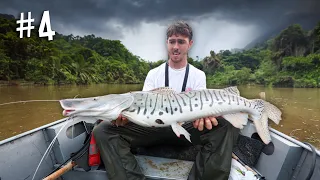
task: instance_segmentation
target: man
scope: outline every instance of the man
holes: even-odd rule
[[[223,119],[219,120],[219,124],[216,118],[212,117],[207,117],[196,120],[191,123],[186,123],[182,125],[191,135],[192,144],[182,137],[178,138],[174,133],[170,127],[166,128],[149,128],[141,127],[130,122],[126,119],[119,117],[112,125],[102,121],[93,131],[100,152],[102,161],[106,167],[107,175],[110,180],[139,180],[145,178],[131,151],[131,147],[137,147],[164,144],[179,145],[183,146],[200,145],[202,147],[196,158],[192,171],[189,176],[189,179],[202,180],[227,180],[229,176],[231,165],[231,157],[233,145],[235,144],[239,131],[229,123]],[[178,21],[170,26],[167,31],[167,41],[166,41],[169,58],[168,63],[164,63],[158,67],[151,70],[148,74],[145,80],[143,91],[148,91],[160,87],[168,86],[179,92],[206,88],[206,77],[204,73],[187,62],[188,52],[193,43],[193,33],[191,27],[186,23],[182,21]]]

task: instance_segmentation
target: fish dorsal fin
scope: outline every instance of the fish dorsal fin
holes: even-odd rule
[[[149,91],[152,92],[164,94],[169,94],[173,93],[173,94],[177,92],[173,89],[169,87],[158,87],[160,88],[156,88]]]
[[[228,87],[221,89],[227,92],[227,93],[235,95],[240,96],[240,92],[237,87],[238,86],[232,86]]]

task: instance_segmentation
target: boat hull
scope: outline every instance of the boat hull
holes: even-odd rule
[[[90,124],[94,123],[94,119],[76,118],[62,129],[67,119],[65,118],[49,124],[24,133],[7,139],[0,142],[0,176],[1,180],[18,179],[31,180],[41,159],[45,153],[48,147],[60,130],[62,131],[57,137],[52,149],[49,154],[40,165],[34,179],[42,179],[57,167],[69,159],[71,153],[78,151],[82,146],[86,137],[86,123]],[[271,136],[274,147],[274,152],[270,154],[261,153],[259,159],[253,169],[269,180],[274,180],[305,179],[312,168],[312,164],[313,160],[311,148],[301,142],[270,128]],[[194,162],[192,161],[149,156],[143,155],[136,155],[137,160],[143,171],[149,179],[186,179]],[[106,180],[107,178],[105,170],[97,167],[93,167],[87,172],[81,168],[76,167],[63,175],[63,179],[83,179]],[[318,179],[315,177],[320,177],[320,153],[316,150],[316,163],[311,180]],[[251,137],[256,133],[254,125],[251,123],[240,132],[243,136]],[[176,164],[176,166],[164,166],[167,164]]]

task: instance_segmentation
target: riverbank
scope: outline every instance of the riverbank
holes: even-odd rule
[[[33,82],[28,81],[20,80],[6,81],[0,80],[0,87],[3,86],[24,86],[37,85]]]
[[[228,84],[220,79],[219,76],[218,76],[214,78],[210,76],[207,79],[207,85],[210,86],[222,86],[220,87],[229,86],[239,86],[243,85],[254,86],[275,87],[284,88],[320,88],[320,82],[318,86],[314,83],[310,83],[309,81],[305,80],[299,80],[293,81],[289,83],[284,81],[280,78],[277,82],[266,84],[260,84],[253,82],[249,82],[242,84]],[[81,86],[86,85],[91,85],[89,84],[80,84],[65,82],[61,82],[57,83],[53,81],[51,82],[41,83],[33,81],[17,80],[6,81],[0,80],[0,87],[9,86],[55,86],[74,85],[78,86],[77,85]],[[97,83],[97,84],[144,84],[142,83],[120,83],[116,82],[114,83],[107,82],[103,83]],[[91,84],[96,84],[95,82]]]
[[[56,86],[73,85],[80,85],[78,86],[87,85],[91,85],[89,84],[80,84],[64,82],[60,82],[58,85],[56,82],[38,83],[34,81],[17,80],[7,81],[0,80],[0,87],[11,86]],[[108,82],[104,83],[98,83],[101,84],[142,84],[140,83],[113,83]],[[94,82],[93,84],[95,84]]]
[[[266,77],[259,77],[255,74],[252,74],[248,73],[244,74],[238,73],[242,71],[235,70],[235,72],[230,71],[226,72],[223,73],[219,72],[214,75],[208,75],[207,78],[207,84],[223,86],[228,86],[237,85],[235,86],[244,85],[256,85],[268,87],[293,88],[320,88],[320,77],[316,78],[310,78],[296,77],[288,75],[270,75]]]

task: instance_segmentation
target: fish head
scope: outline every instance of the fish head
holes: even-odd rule
[[[60,100],[60,104],[63,109],[63,116],[85,116],[98,117],[104,119],[115,119],[120,115],[121,111],[127,108],[131,105],[133,101],[133,97],[129,94],[111,94],[109,95],[92,97],[84,98],[66,99]]]

